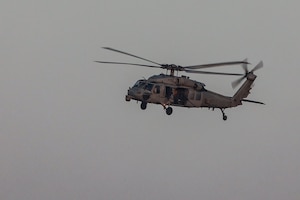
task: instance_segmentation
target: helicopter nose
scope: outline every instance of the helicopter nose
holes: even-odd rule
[[[132,89],[130,87],[127,92],[127,94],[125,98],[126,101],[130,101],[132,99],[133,95]]]
[[[129,88],[128,93],[127,91],[127,96],[129,96],[133,99],[140,99],[142,98],[143,90],[139,88]]]
[[[127,93],[129,94],[127,95],[134,96],[135,94],[135,90],[134,92],[132,88],[129,88]]]
[[[140,95],[141,97],[141,93],[140,89],[136,88],[129,88],[127,92],[126,99],[126,101],[131,101],[129,100],[133,99],[137,100],[141,98]]]

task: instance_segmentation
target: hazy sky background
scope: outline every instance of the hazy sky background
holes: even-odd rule
[[[297,0],[274,1],[258,0],[247,1],[229,0],[225,1],[161,0],[144,1],[132,0],[123,1],[119,0],[67,0],[37,1],[3,0],[0,5],[0,200],[29,199],[53,200],[64,199],[76,200],[87,199],[119,200],[188,199],[241,199],[300,200],[300,129],[299,98],[300,4]],[[264,101],[266,105],[247,104],[225,111],[229,119],[224,123],[220,110],[174,108],[172,116],[167,116],[160,105],[149,105],[145,112],[134,102],[125,102],[125,95],[129,87],[138,79],[165,72],[158,69],[141,68],[132,66],[117,66],[93,63],[94,60],[140,62],[134,58],[101,49],[104,45],[133,53],[161,63],[188,65],[247,59],[252,63],[250,69],[262,59],[265,67],[257,72],[258,77],[249,99]],[[191,75],[191,78],[206,83],[207,89],[232,96],[236,92],[230,88],[236,77]],[[242,68],[234,67],[229,72],[242,72]]]

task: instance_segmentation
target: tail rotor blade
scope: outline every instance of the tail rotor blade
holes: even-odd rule
[[[238,79],[237,80],[232,82],[232,88],[234,89],[235,88],[244,80],[245,76],[243,77],[242,77]]]
[[[247,68],[247,65],[245,64],[242,65],[245,71],[245,75],[241,78],[233,82],[232,83],[232,87],[235,88],[246,78],[249,73],[252,73],[257,70],[263,67],[263,61],[261,61],[249,72]],[[247,63],[247,59],[245,59],[244,62]]]
[[[263,61],[261,61],[250,71],[253,72],[263,67]]]
[[[244,69],[246,75],[248,73],[248,69],[247,64],[250,64],[247,62],[247,58],[243,60],[244,63],[242,65],[243,69]]]

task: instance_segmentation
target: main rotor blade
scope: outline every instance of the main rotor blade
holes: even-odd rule
[[[188,70],[184,70],[185,72],[190,73],[203,74],[218,75],[227,75],[238,76],[242,76],[245,74],[230,73],[215,72],[203,71]]]
[[[108,47],[103,47],[104,49],[116,52],[127,55],[140,59],[146,61],[150,62],[157,65],[161,66],[162,65],[158,63],[144,58],[138,56],[125,52],[115,49]]]
[[[246,64],[250,64],[246,61],[233,61],[231,62],[225,62],[219,63],[203,64],[199,65],[189,66],[184,67],[184,68],[189,69],[200,69],[205,68],[216,67],[220,66],[235,65]]]
[[[250,100],[246,99],[242,99],[242,101],[253,103],[265,105],[265,103],[257,101]]]
[[[141,64],[129,63],[119,62],[115,62],[101,61],[94,61],[98,63],[114,64],[121,64],[128,65],[141,66],[145,67],[158,68],[162,68],[158,66],[147,65]]]

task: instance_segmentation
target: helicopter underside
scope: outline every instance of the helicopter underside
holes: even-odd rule
[[[137,96],[127,95],[125,96],[125,100],[128,101],[135,100],[141,102],[140,106],[142,110],[146,109],[148,103],[162,105],[167,115],[171,115],[173,111],[172,106],[176,107],[197,108],[206,108],[214,110],[215,109],[220,109],[223,115],[223,119],[226,121],[227,117],[224,112],[225,108],[235,107],[232,103],[232,98],[228,97],[209,91],[202,91],[204,92],[194,94],[192,95],[177,97],[177,98],[173,96],[169,98],[164,97],[162,98],[155,97],[152,93],[152,95],[141,95]]]

